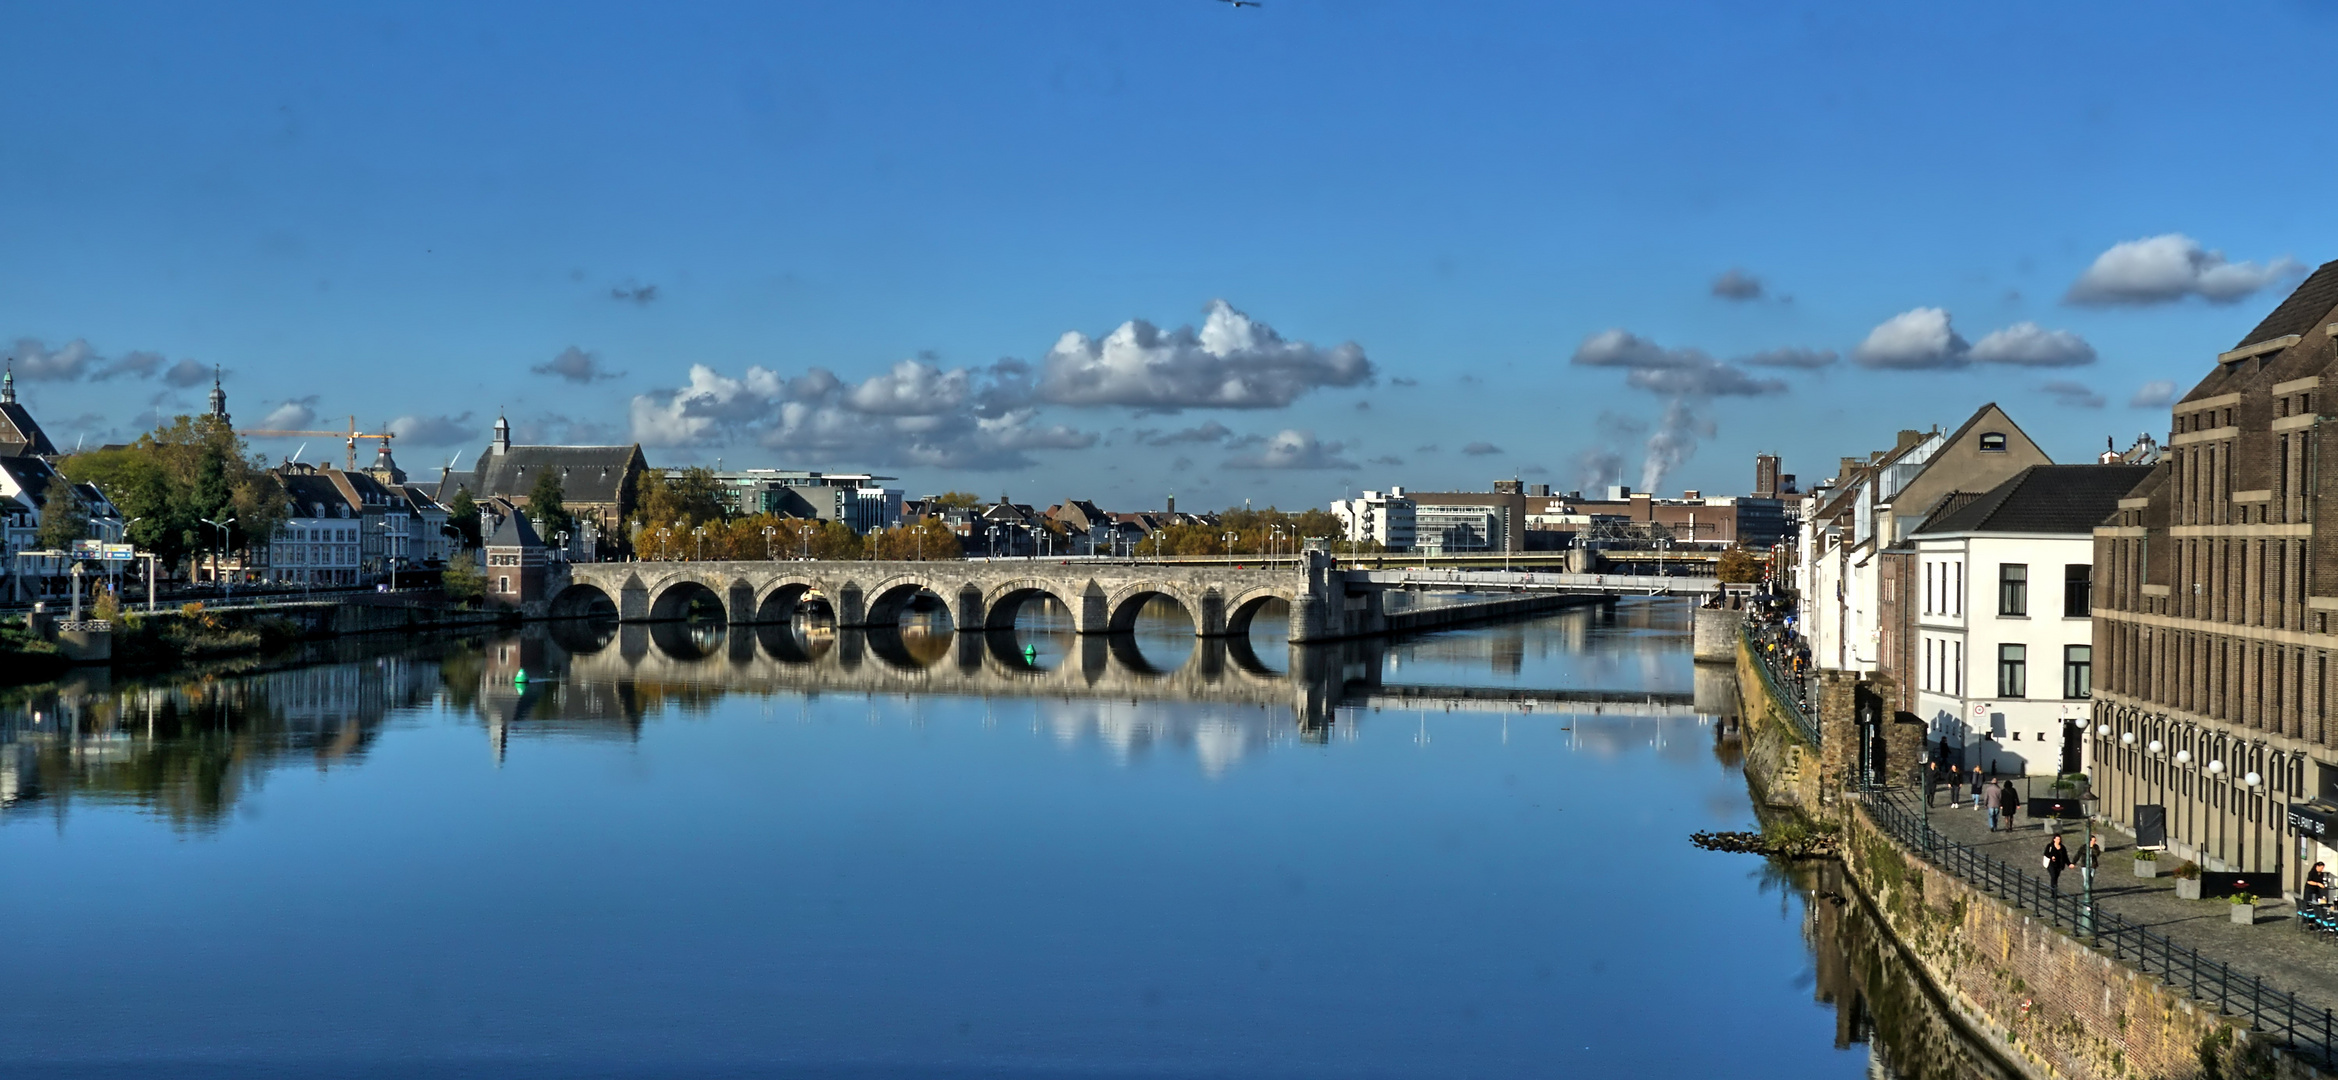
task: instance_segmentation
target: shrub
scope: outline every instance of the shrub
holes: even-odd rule
[[[2196,862],[2188,860],[2179,865],[2171,872],[2171,876],[2181,879],[2192,879],[2200,877],[2201,869]]]

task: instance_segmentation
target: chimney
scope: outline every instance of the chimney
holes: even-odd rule
[[[1701,489],[1684,489],[1682,499],[1692,501],[1701,499]]]
[[[1898,434],[1895,451],[1904,450],[1914,446],[1923,441],[1927,436],[1925,432],[1911,429],[1902,429]]]
[[[1175,499],[1173,493],[1167,497],[1165,512],[1172,515],[1176,513],[1175,506]]]

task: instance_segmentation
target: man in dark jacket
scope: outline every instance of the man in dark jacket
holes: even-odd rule
[[[2087,844],[2076,853],[2076,863],[2082,873],[2082,887],[2088,895],[2092,894],[2102,854],[2100,836],[2090,836]]]

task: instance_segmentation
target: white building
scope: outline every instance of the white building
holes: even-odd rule
[[[1909,534],[1955,492],[1989,490],[2026,467],[2051,461],[1994,403],[1985,405],[1953,433],[1901,431],[1893,450],[1877,452],[1866,459],[1848,458],[1828,493],[1805,504],[1812,508],[1799,525],[1797,581],[1801,591],[1801,632],[1809,643],[1815,667],[1862,672],[1895,670],[1895,642],[1886,640],[1887,606],[1899,602],[1898,583],[1886,575],[1895,555],[1903,555]]]
[[[1386,492],[1367,490],[1359,498],[1334,501],[1331,506],[1332,515],[1340,521],[1345,541],[1378,543],[1391,552],[1408,550],[1415,546],[1418,508],[1405,495],[1403,487],[1395,487]]]
[[[2017,775],[2056,775],[2081,770],[2082,733],[2091,714],[2093,529],[2116,513],[2118,502],[2150,473],[2150,467],[2121,464],[2029,467],[1985,494],[1956,493],[1909,536],[1915,552],[1916,645],[1920,658],[1913,672],[1916,713],[1926,720],[1932,745],[1947,744],[1957,765]]]

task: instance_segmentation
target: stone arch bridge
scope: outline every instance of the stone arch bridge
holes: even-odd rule
[[[809,606],[825,607],[840,628],[894,626],[907,606],[928,594],[946,605],[958,629],[1011,629],[1022,605],[1050,597],[1069,610],[1074,631],[1085,635],[1132,630],[1144,605],[1159,597],[1182,605],[1201,637],[1246,636],[1253,618],[1273,599],[1290,605],[1290,642],[1329,640],[1381,632],[1385,627],[1378,584],[1335,568],[1322,553],[1307,552],[1300,559],[1265,568],[1037,560],[894,562],[862,561],[747,561],[575,563],[554,579],[545,616],[576,617],[610,609],[623,622],[672,621],[711,597],[731,625],[789,622]]]

